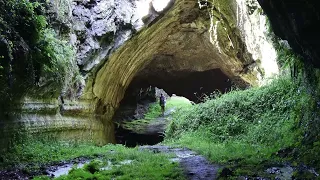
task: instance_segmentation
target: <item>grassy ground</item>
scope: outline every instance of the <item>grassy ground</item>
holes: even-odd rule
[[[191,102],[187,99],[183,97],[178,96],[175,96],[168,98],[166,102],[165,110],[169,110],[173,108],[177,109],[181,109],[192,106],[191,105]],[[145,115],[145,119],[147,120],[151,120],[156,118],[160,116],[161,116],[161,108],[158,101],[157,102],[151,105],[148,112]]]
[[[1,160],[0,167],[5,168],[20,164],[35,163],[39,164],[53,162],[57,162],[63,160],[69,160],[78,157],[94,157],[107,151],[109,147],[99,147],[89,143],[64,142],[60,142],[55,140],[51,137],[45,137],[41,138],[28,136],[29,137],[16,141],[16,144],[7,152],[0,155]]]
[[[143,180],[156,179],[184,179],[182,172],[177,163],[170,162],[169,159],[170,155],[159,154],[155,154],[151,152],[147,151],[138,150],[137,148],[130,149],[123,146],[117,145],[110,145],[100,148],[105,150],[105,156],[98,160],[94,160],[89,163],[82,168],[74,168],[70,170],[68,175],[61,176],[55,179],[63,180],[80,179],[115,179],[124,180],[139,179]],[[112,162],[113,165],[111,169],[106,170],[100,169],[108,166],[108,162]],[[127,164],[122,164],[120,163],[126,160],[132,160],[132,162]],[[49,177],[41,176],[34,179],[49,179]]]
[[[176,113],[166,132],[166,144],[185,146],[197,151],[215,162],[232,165],[249,165],[251,170],[267,163],[271,164],[276,162],[287,161],[295,162],[297,159],[291,154],[293,149],[297,150],[301,147],[301,143],[304,136],[304,127],[302,125],[309,121],[316,103],[310,94],[308,89],[295,83],[288,79],[279,79],[274,81],[270,84],[260,88],[253,88],[243,91],[236,90],[224,95],[218,95],[204,103],[193,106]],[[276,155],[283,151],[291,153],[284,154],[281,158]]]
[[[233,169],[234,176],[254,176],[265,173],[265,168],[272,164],[282,164],[289,161],[292,166],[298,166],[302,162],[319,169],[319,157],[318,148],[320,143],[314,141],[308,148],[305,143],[306,130],[310,129],[310,119],[318,117],[314,107],[318,105],[309,88],[286,78],[274,80],[271,84],[258,88],[252,88],[244,91],[236,90],[224,95],[216,93],[215,96],[203,103],[193,106],[187,101],[178,97],[171,98],[167,103],[167,109],[175,107],[180,110],[174,114],[167,130],[165,144],[187,147],[204,155],[213,162],[223,164]],[[0,155],[1,167],[22,163],[46,163],[56,161],[72,159],[81,156],[96,158],[99,154],[101,158],[80,169],[73,169],[68,176],[64,176],[59,179],[111,179],[115,177],[119,179],[184,179],[177,164],[169,162],[167,155],[156,154],[140,151],[136,148],[130,149],[120,146],[109,145],[101,147],[97,147],[89,144],[65,143],[53,142],[46,139],[34,141],[30,139],[17,144],[9,153]],[[145,121],[151,121],[162,113],[157,103],[152,106],[146,116]],[[115,166],[112,170],[100,170],[109,160],[118,165],[122,160],[133,160],[131,164],[123,165],[119,167]]]
[[[160,104],[159,106],[159,102],[156,102],[150,105],[148,112],[145,114],[145,118],[143,119],[136,120],[123,123],[122,126],[126,129],[131,130],[137,132],[143,132],[143,131],[147,125],[157,118],[161,117],[162,114]],[[172,97],[167,99],[165,110],[169,110],[173,108],[176,110],[183,109],[192,106],[190,101],[187,99],[183,97],[175,96]]]
[[[7,152],[0,155],[0,168],[7,169],[11,167],[17,167],[22,168],[22,171],[28,173],[36,171],[46,164],[62,161],[66,161],[81,157],[92,159],[100,158],[100,161],[94,161],[83,168],[72,170],[68,176],[64,176],[58,179],[87,179],[111,179],[115,177],[118,179],[184,179],[181,169],[179,169],[178,164],[170,162],[168,155],[149,153],[151,152],[141,151],[136,148],[128,148],[118,145],[108,145],[101,147],[99,147],[89,143],[65,142],[60,142],[51,137],[45,137],[41,138],[32,136],[16,140],[16,145]],[[174,107],[178,109],[187,106],[191,106],[191,103],[187,99],[180,97],[173,97],[167,100],[167,108],[170,109]],[[146,115],[146,119],[134,122],[140,126],[141,126],[141,122],[145,121],[147,125],[153,119],[159,117],[161,110],[159,105],[156,103],[150,107],[150,111]],[[100,168],[106,166],[107,162],[110,161],[115,165],[124,160],[133,160],[131,164],[115,166],[110,170],[101,171]],[[46,179],[45,175],[44,177],[38,177],[38,179]],[[94,172],[90,166],[93,166]]]
[[[73,168],[68,175],[60,177],[56,179],[112,179],[116,177],[118,179],[184,179],[182,172],[177,163],[170,162],[169,159],[172,155],[164,154],[157,154],[147,151],[140,150],[137,148],[127,148],[121,145],[108,145],[100,147],[89,144],[67,143],[63,143],[46,139],[48,141],[40,140],[35,140],[26,142],[23,144],[16,145],[10,152],[0,156],[5,161],[1,164],[4,169],[14,165],[23,167],[22,172],[31,172],[36,170],[45,164],[73,159],[77,157],[85,157],[93,160],[82,168]],[[100,169],[107,166],[110,161],[114,166],[108,170],[102,170]],[[132,160],[131,163],[121,165],[121,162],[127,160]],[[35,179],[49,179],[47,176],[40,176]],[[29,164],[27,167],[22,164]]]

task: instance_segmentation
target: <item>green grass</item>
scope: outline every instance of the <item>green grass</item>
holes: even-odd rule
[[[6,169],[13,166],[21,167],[23,172],[29,173],[34,171],[38,171],[41,166],[51,163],[70,160],[79,157],[84,157],[92,160],[90,163],[79,169],[73,168],[68,175],[60,177],[56,179],[111,179],[115,178],[120,179],[184,179],[182,172],[177,163],[174,163],[168,160],[173,156],[170,154],[156,154],[152,152],[135,148],[128,148],[121,145],[115,145],[109,144],[101,147],[86,143],[71,143],[61,142],[48,138],[43,138],[41,139],[28,139],[21,143],[17,144],[7,153],[1,155],[2,162],[1,167]],[[109,170],[100,170],[100,168],[107,166],[108,162],[112,162],[113,167]],[[130,164],[121,165],[121,162],[126,160],[133,160]],[[40,176],[34,179],[49,179],[47,176]]]
[[[294,160],[289,158],[280,158],[276,156],[277,152],[282,149],[292,149],[301,147],[301,143],[304,135],[302,123],[309,121],[310,116],[313,112],[316,102],[310,93],[308,88],[300,85],[292,80],[285,78],[275,80],[266,86],[242,90],[235,90],[223,95],[218,94],[213,98],[205,102],[180,111],[175,114],[173,120],[169,125],[166,131],[166,138],[165,143],[173,145],[186,146],[208,157],[211,161],[226,164],[246,164],[253,167],[260,164],[268,162]]]
[[[191,132],[187,132],[182,135],[180,139],[170,139],[165,142],[165,144],[175,146],[187,147],[203,155],[215,163],[224,164],[232,163],[234,161],[238,163],[240,162],[244,164],[258,165],[262,163],[267,159],[271,157],[274,152],[277,151],[277,147],[272,147],[264,145],[251,144],[244,142],[240,140],[236,140],[227,142],[215,142],[210,139],[206,134],[205,129],[199,129],[199,131]]]
[[[29,137],[18,142],[6,152],[0,155],[1,160],[0,167],[3,168],[7,168],[14,165],[32,163],[40,164],[53,162],[57,162],[63,160],[70,160],[77,157],[94,157],[98,154],[102,154],[109,150],[109,146],[101,147],[96,146],[90,143],[63,142],[57,141],[50,137],[45,138]]]
[[[192,106],[190,101],[187,99],[183,97],[175,96],[172,97],[167,99],[166,103],[165,110],[168,110],[173,108],[180,109],[186,108]],[[147,113],[146,112],[145,117],[144,119],[149,120],[155,119],[156,118],[160,116],[161,116],[161,108],[158,101],[157,102],[152,104],[149,109]]]
[[[135,148],[127,148],[121,145],[108,145],[101,148],[105,150],[105,156],[100,160],[94,160],[89,163],[82,168],[74,168],[70,171],[68,175],[61,176],[55,179],[61,180],[78,179],[121,179],[143,179],[147,180],[152,179],[184,179],[182,172],[177,163],[170,162],[169,159],[172,156],[169,154],[154,154],[153,152],[142,150]],[[112,168],[107,170],[100,170],[104,167],[107,167],[108,161],[113,163]],[[128,164],[122,164],[120,163],[125,160],[132,160],[132,162]],[[40,176],[34,179],[49,179],[48,177]]]
[[[150,105],[148,112],[145,114],[145,118],[137,120],[126,122],[121,125],[126,129],[132,130],[136,132],[143,132],[143,131],[146,127],[149,124],[154,120],[162,115],[161,108],[159,104],[159,102],[156,102]],[[167,99],[165,110],[169,110],[173,108],[177,109],[175,110],[184,109],[192,106],[191,102],[187,99],[183,97],[175,96],[172,97]]]

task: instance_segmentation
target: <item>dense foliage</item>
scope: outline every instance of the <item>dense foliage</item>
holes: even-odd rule
[[[185,112],[179,113],[177,118],[172,123],[167,135],[171,136],[176,136],[187,130],[196,130],[202,127],[208,127],[211,134],[210,134],[212,141],[221,142],[236,139],[246,140],[251,143],[268,143],[273,144],[286,135],[291,128],[294,128],[294,123],[301,110],[305,108],[304,106],[303,100],[308,100],[308,96],[304,97],[300,99],[301,94],[306,92],[303,90],[299,90],[297,86],[287,80],[280,80],[277,82],[261,88],[254,88],[244,91],[234,91],[193,107]],[[279,129],[271,128],[280,126],[280,124],[287,125],[282,127],[283,129]],[[269,132],[274,130],[274,133]],[[261,132],[266,132],[265,134]]]
[[[294,161],[298,160],[305,163],[319,166],[319,157],[316,150],[319,147],[317,141],[314,137],[309,143],[305,143],[311,124],[312,119],[319,117],[317,113],[318,112],[317,101],[308,87],[289,78],[282,78],[273,81],[271,84],[257,88],[252,88],[244,91],[236,90],[223,95],[215,94],[212,99],[205,102],[183,110],[177,113],[167,130],[167,141],[184,145],[197,150],[216,162],[220,162],[225,163],[233,161],[242,162],[246,164],[260,164],[267,160],[271,161],[280,160],[278,155],[285,151],[281,156],[286,157]]]
[[[1,34],[0,41],[0,96],[3,97],[0,102],[1,108],[3,111],[11,107],[3,106],[4,102],[19,100],[19,98],[27,93],[32,93],[39,95],[37,89],[47,90],[42,95],[53,97],[57,96],[61,91],[66,79],[68,71],[72,68],[76,72],[75,66],[72,64],[75,53],[70,45],[65,41],[60,40],[56,34],[49,27],[45,16],[46,10],[42,4],[38,2],[31,2],[27,0],[0,0],[0,7],[2,7],[2,11],[0,14],[0,30]],[[71,77],[76,75],[72,73]]]

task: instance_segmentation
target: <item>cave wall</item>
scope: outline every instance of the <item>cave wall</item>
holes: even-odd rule
[[[261,50],[254,44],[265,38],[263,33],[253,33],[252,29],[259,31],[256,24],[263,24],[263,21],[258,20],[262,15],[256,7],[250,9],[247,3],[249,0],[238,1],[228,0],[216,0],[213,4],[209,2],[203,4],[193,0],[182,0],[170,1],[175,5],[162,12],[158,12],[156,17],[151,18],[141,30],[136,15],[137,10],[133,0],[98,0],[84,1],[62,0],[51,0],[49,15],[50,23],[59,36],[69,39],[71,45],[77,50],[75,62],[80,70],[80,84],[73,87],[78,96],[69,96],[63,91],[59,98],[64,98],[64,104],[58,99],[21,99],[17,109],[11,115],[1,118],[3,137],[8,137],[21,129],[25,132],[36,132],[43,133],[48,132],[57,136],[74,138],[78,136],[102,144],[113,141],[113,131],[112,118],[133,79],[145,80],[149,83],[158,82],[174,93],[183,89],[191,89],[185,96],[191,96],[193,89],[187,86],[188,80],[193,74],[202,73],[199,78],[210,81],[214,81],[214,76],[224,77],[218,78],[223,85],[209,88],[222,90],[232,82],[240,86],[256,86],[264,75],[264,69],[259,60],[262,56]],[[182,88],[172,86],[175,80],[181,81]],[[210,75],[210,71],[217,71],[219,75]],[[255,38],[249,38],[248,34],[255,34]],[[162,77],[156,76],[163,73]],[[173,81],[167,80],[173,77]],[[246,21],[250,16],[251,20]],[[34,106],[43,108],[34,108]]]
[[[175,2],[174,7],[160,19],[141,31],[128,41],[109,57],[108,61],[101,67],[95,76],[88,85],[83,98],[95,99],[96,103],[95,112],[96,113],[108,119],[112,118],[130,83],[136,76],[145,77],[160,75],[160,73],[181,72],[202,72],[214,69],[218,69],[227,77],[232,81],[241,84],[246,84],[257,85],[258,81],[259,67],[250,53],[246,49],[246,44],[241,32],[237,27],[236,18],[237,4],[232,1],[217,1],[216,8],[212,11],[208,10],[214,5],[199,9],[198,2],[190,0],[180,0]],[[211,27],[218,21],[224,26]],[[215,36],[219,37],[214,40]]]
[[[243,88],[253,85],[260,84],[264,78],[268,78],[278,74],[278,66],[276,62],[276,51],[272,45],[272,42],[268,35],[267,19],[257,1],[239,0],[237,1],[214,1],[214,3],[203,1],[198,4],[194,3],[194,7],[190,6],[189,10],[185,7],[180,7],[191,13],[180,17],[180,26],[185,28],[184,32],[176,32],[171,37],[167,37],[167,42],[160,46],[162,49],[154,52],[149,64],[146,60],[146,65],[136,74],[127,91],[129,93],[135,88],[154,86],[163,88],[170,94],[176,94],[184,96],[196,102],[203,93],[208,95],[215,90],[226,92],[230,89],[231,85],[235,85]]]
[[[313,0],[294,0],[296,1],[288,0],[258,0],[258,1],[266,14],[268,16],[275,34],[281,38],[288,41],[288,42],[295,52],[303,56],[306,63],[312,64],[316,67],[320,68],[320,63],[319,59],[320,55],[320,48],[319,44],[320,40],[320,36],[318,34],[320,31],[319,22],[320,24],[320,14],[319,10],[320,6],[320,2]]]
[[[50,0],[45,3],[47,20],[49,24],[49,27],[53,28],[57,35],[61,40],[68,41],[76,53],[72,63],[80,70],[80,74],[70,81],[71,84],[66,84],[59,96],[59,95],[44,97],[39,94],[30,96],[28,93],[21,94],[21,98],[16,98],[17,100],[9,102],[12,111],[3,113],[0,108],[0,149],[6,147],[11,143],[14,136],[38,133],[44,135],[52,135],[61,139],[92,141],[98,144],[104,144],[108,142],[114,142],[113,131],[113,123],[110,121],[102,120],[102,117],[94,116],[93,109],[92,100],[83,99],[81,100],[77,99],[82,95],[86,82],[86,78],[91,74],[101,61],[106,60],[108,56],[133,34],[139,27],[140,20],[137,19],[135,1],[127,0],[96,0],[88,1],[66,0]],[[40,82],[39,89],[45,91],[45,87],[42,88]],[[47,81],[42,76],[41,81]],[[62,97],[64,103],[60,102]]]
[[[57,100],[40,100],[25,98],[22,103],[16,103],[16,107],[15,111],[0,117],[0,150],[5,149],[14,143],[16,139],[30,138],[32,134],[34,138],[39,138],[47,136],[67,141],[71,140],[72,141],[93,142],[102,145],[110,142],[114,142],[114,134],[113,123],[104,121],[93,115],[90,102],[79,102],[64,100],[64,104]]]

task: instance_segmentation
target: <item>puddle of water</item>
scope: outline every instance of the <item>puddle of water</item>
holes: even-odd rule
[[[133,161],[134,160],[123,160],[125,161],[121,161],[120,164],[123,165],[131,164]]]
[[[65,165],[57,167],[56,168],[55,170],[48,170],[48,172],[50,176],[54,176],[55,178],[59,177],[63,175],[67,175],[74,165],[75,164],[65,164]],[[125,160],[120,162],[116,165],[113,165],[111,161],[108,161],[106,166],[100,169],[101,170],[108,170],[112,169],[113,166],[115,166],[119,167],[123,165],[131,164],[134,161],[132,160]],[[91,161],[87,161],[83,163],[78,163],[76,167],[79,168],[83,168],[84,166],[85,165],[89,163]]]
[[[111,170],[112,168],[112,163],[113,162],[109,161],[107,162],[107,166],[101,168],[100,170]]]
[[[182,160],[179,158],[173,158],[169,159],[171,162],[180,162]]]
[[[182,159],[183,158],[187,158],[195,156],[195,153],[191,151],[186,151],[180,150],[182,151],[175,151],[175,153],[177,156],[177,157]]]
[[[64,165],[59,167],[58,166],[56,170],[49,170],[48,172],[50,176],[54,176],[56,178],[63,175],[67,175],[70,170],[71,170],[74,165],[75,164],[68,164]],[[87,161],[83,163],[79,163],[77,164],[77,168],[82,168],[84,165],[89,163],[89,161]]]

